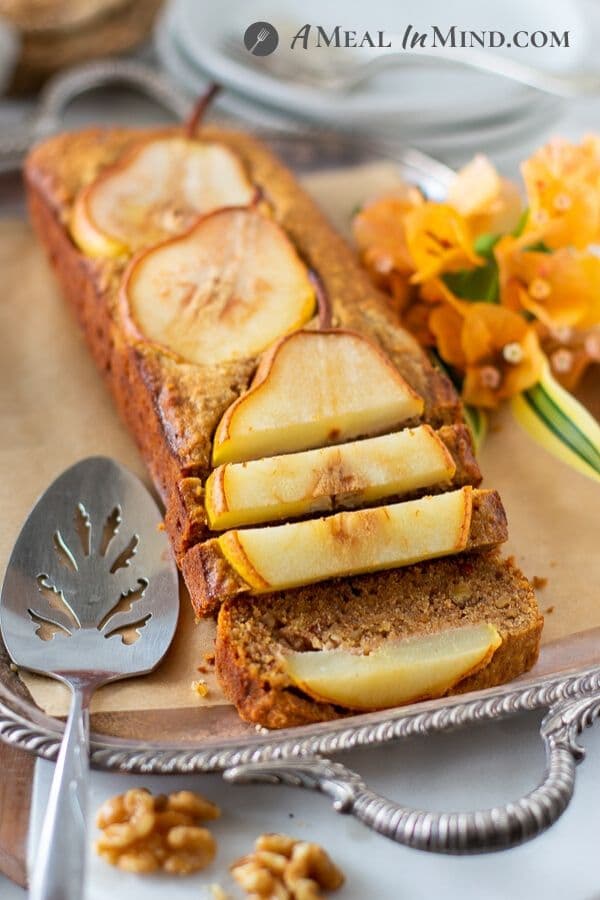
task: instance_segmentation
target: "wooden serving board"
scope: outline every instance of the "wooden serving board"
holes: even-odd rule
[[[2,775],[0,782],[0,872],[19,885],[25,887],[27,882],[27,871],[26,860],[31,798],[35,763],[35,757],[25,751],[0,742],[0,771]]]

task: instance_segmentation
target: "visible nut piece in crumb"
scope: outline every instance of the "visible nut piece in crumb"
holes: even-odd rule
[[[216,856],[216,843],[211,833],[199,823],[215,819],[221,814],[218,807],[198,794],[187,790],[155,796],[145,789],[133,789],[105,801],[98,811],[96,823],[101,833],[95,844],[96,852],[109,863],[125,871],[141,874],[162,870],[171,874],[186,875],[206,868]]]
[[[323,891],[335,891],[344,883],[344,876],[321,846],[315,843],[297,840],[284,834],[263,834],[256,840],[254,852],[234,863],[231,868],[231,872],[236,881],[253,900],[320,900]]]

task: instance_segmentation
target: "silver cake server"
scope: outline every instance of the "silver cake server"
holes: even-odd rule
[[[89,743],[89,704],[95,689],[108,682],[154,670],[167,651],[175,631],[179,611],[177,570],[161,522],[160,510],[143,484],[124,468],[108,458],[91,457],[69,468],[46,490],[26,520],[10,558],[0,598],[0,627],[6,647],[15,665],[56,678],[71,687],[72,701],[54,776],[31,883],[31,900],[81,900],[87,844],[85,822]]]

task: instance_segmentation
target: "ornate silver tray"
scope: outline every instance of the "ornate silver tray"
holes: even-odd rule
[[[535,837],[554,823],[567,807],[574,790],[576,764],[584,758],[584,750],[577,741],[578,734],[600,714],[600,666],[587,667],[579,671],[556,674],[568,658],[598,655],[599,630],[594,630],[556,646],[547,645],[533,674],[506,686],[442,700],[419,703],[399,709],[354,716],[337,722],[260,734],[239,722],[234,711],[203,714],[201,728],[171,744],[132,737],[116,737],[96,729],[92,736],[91,764],[99,768],[122,772],[156,774],[219,772],[232,783],[258,783],[284,784],[318,791],[329,797],[337,811],[351,814],[382,835],[413,848],[449,854],[477,853],[509,847]],[[474,812],[431,812],[403,806],[371,791],[358,774],[327,756],[358,747],[380,745],[411,736],[437,732],[535,709],[547,709],[540,731],[547,760],[541,782],[530,793],[505,805]],[[61,736],[61,723],[41,712],[27,697],[19,678],[10,670],[5,654],[0,669],[0,738],[49,760],[57,757]],[[130,728],[139,734],[170,730],[185,729],[181,710],[170,715],[163,711],[145,713],[143,726],[131,716]],[[544,673],[548,666],[555,674]]]
[[[93,716],[92,763],[99,768],[121,772],[160,773],[221,772],[227,780],[237,783],[264,782],[296,785],[328,795],[337,811],[353,815],[374,830],[402,844],[427,851],[456,854],[483,852],[516,845],[543,832],[563,813],[573,793],[576,765],[585,754],[576,739],[580,731],[600,714],[600,627],[592,627],[545,644],[535,669],[513,683],[492,689],[381,712],[353,716],[336,722],[275,732],[259,731],[241,722],[231,706],[204,708],[201,715],[192,717],[182,708],[131,713],[106,713]],[[546,767],[539,784],[528,794],[505,805],[475,812],[437,813],[402,806],[370,790],[360,776],[328,756],[356,747],[385,744],[407,737],[441,731],[535,709],[546,709],[540,732],[546,754]],[[442,196],[450,170],[416,152],[387,147],[359,145],[332,134],[261,134],[288,163],[301,172],[386,157],[395,161],[408,179],[421,185],[432,197]],[[51,760],[58,754],[62,723],[44,714],[34,703],[0,645],[0,739]],[[64,103],[85,89],[110,81],[122,81],[137,86],[181,114],[183,101],[153,73],[128,63],[96,64],[62,78],[46,95],[40,122],[21,135],[21,146],[10,151],[20,154],[31,138],[56,127]],[[170,741],[154,741],[156,733],[173,735]]]

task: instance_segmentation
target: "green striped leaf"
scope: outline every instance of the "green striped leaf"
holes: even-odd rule
[[[474,406],[464,405],[464,413],[467,424],[471,432],[476,453],[479,454],[487,433],[488,421],[487,415],[483,409]]]
[[[549,365],[546,365],[540,381],[535,386],[512,399],[511,403],[513,414],[518,422],[534,440],[562,461],[593,480],[600,482],[600,425],[590,413],[552,377]]]

